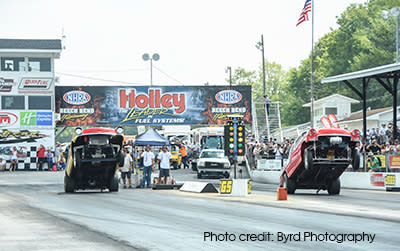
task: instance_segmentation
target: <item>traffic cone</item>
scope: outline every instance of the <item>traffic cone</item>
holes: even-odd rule
[[[286,188],[280,187],[278,187],[277,192],[277,200],[287,200],[287,192]]]

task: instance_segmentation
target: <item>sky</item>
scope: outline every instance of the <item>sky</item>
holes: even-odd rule
[[[264,34],[265,60],[281,64],[285,70],[298,66],[311,53],[311,20],[295,27],[305,0],[164,0],[0,0],[0,8],[2,12],[2,22],[0,22],[1,38],[42,39],[60,39],[65,34],[63,43],[65,47],[55,65],[56,76],[60,76],[60,85],[94,85],[98,84],[115,85],[121,84],[150,85],[150,62],[142,59],[143,54],[159,54],[160,59],[153,62],[153,85],[220,85],[227,84],[228,74],[225,69],[230,66],[233,71],[239,67],[249,70],[257,70],[262,64],[261,52],[255,46]],[[337,18],[351,3],[365,3],[367,0],[314,0],[314,41],[337,27]]]

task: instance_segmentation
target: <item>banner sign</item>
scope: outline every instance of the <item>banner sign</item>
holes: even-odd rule
[[[372,173],[370,177],[370,181],[371,185],[376,186],[384,187],[385,185],[385,179],[382,173]]]
[[[243,115],[246,123],[251,124],[251,86],[237,86],[233,87],[219,86],[137,86],[133,87],[119,86],[108,87],[98,86],[87,86],[83,87],[69,86],[56,86],[56,113],[60,113],[60,120],[57,125],[64,126],[84,126],[115,125],[168,125],[191,124],[224,124],[226,115],[231,114]]]
[[[50,88],[53,78],[22,78],[20,83],[19,85],[19,89],[42,90],[46,90]]]
[[[389,156],[389,168],[392,169],[400,169],[400,156]]]
[[[0,77],[0,92],[11,92],[12,88],[14,84],[14,80],[12,79],[6,79],[2,77]]]

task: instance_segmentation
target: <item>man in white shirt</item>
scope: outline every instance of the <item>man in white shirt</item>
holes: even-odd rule
[[[144,164],[143,175],[142,186],[140,187],[144,188],[145,186],[146,181],[147,183],[147,188],[149,188],[151,184],[151,176],[154,164],[154,160],[155,156],[153,152],[150,151],[150,147],[151,146],[147,145],[144,152],[140,155],[143,159],[143,166]]]
[[[161,178],[164,177],[164,184],[168,183],[167,182],[167,179],[169,175],[170,163],[172,157],[170,152],[167,151],[167,147],[165,146],[162,147],[162,152],[159,153],[158,158],[158,162],[160,165],[160,171],[158,180],[158,184],[162,183],[161,182]]]
[[[126,176],[128,179],[129,188],[132,188],[131,178],[131,174],[133,162],[133,160],[129,153],[128,155],[128,151],[125,147],[123,150],[124,158],[124,164],[123,166],[119,168],[123,182],[123,188],[126,188]]]

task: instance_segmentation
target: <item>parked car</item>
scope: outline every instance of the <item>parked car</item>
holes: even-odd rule
[[[116,129],[106,128],[90,128],[86,129],[76,128],[75,133],[69,147],[68,158],[64,181],[64,188],[66,193],[71,193],[80,189],[109,189],[110,192],[115,192],[119,190],[118,179],[116,175],[118,168],[123,165],[123,158],[122,149],[124,140],[123,139],[123,130],[121,126]]]
[[[294,193],[296,189],[310,189],[327,190],[330,195],[335,195],[340,193],[340,176],[351,163],[354,170],[360,167],[360,156],[356,146],[357,142],[360,142],[360,131],[356,129],[350,132],[346,130],[335,128],[325,128],[320,130],[312,129],[305,132],[298,137],[290,150],[289,157],[289,161],[286,167],[282,171],[280,182],[281,187],[285,187],[290,195]]]
[[[231,166],[228,158],[224,154],[224,150],[220,149],[205,149],[201,151],[200,156],[198,160],[197,167],[197,177],[200,179],[205,176],[215,176],[229,178],[231,169]]]

